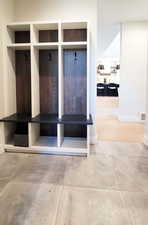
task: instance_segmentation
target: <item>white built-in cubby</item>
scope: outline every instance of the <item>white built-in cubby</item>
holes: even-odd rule
[[[89,26],[88,22],[82,21],[57,21],[53,22],[47,22],[13,23],[7,25],[7,44],[6,65],[4,77],[4,103],[5,107],[4,114],[1,119],[0,127],[2,134],[0,138],[1,143],[0,147],[6,151],[42,153],[57,154],[88,155],[90,142],[90,127],[92,124],[92,119],[90,113],[90,106],[89,102],[90,96],[89,51],[90,47],[89,40]]]

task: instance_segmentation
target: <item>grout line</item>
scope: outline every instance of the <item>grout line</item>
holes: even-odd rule
[[[130,218],[133,225],[136,225],[136,220],[135,222],[134,215],[133,217],[131,212],[127,207],[126,201],[125,201],[123,193],[125,192],[121,191],[119,192],[120,194],[120,196],[123,206],[125,206],[125,208],[127,211],[127,213],[129,217]]]
[[[100,188],[88,186],[77,186],[76,184],[76,186],[64,184],[63,187],[69,189],[75,189],[86,190],[99,191],[114,192],[118,192],[133,193],[139,193],[148,194],[148,191],[142,191],[138,190],[140,191],[135,191],[125,190],[113,188],[111,189],[104,188]]]
[[[61,186],[61,190],[59,191],[59,195],[57,201],[57,206],[55,212],[54,219],[53,217],[52,225],[55,225],[57,221],[58,213],[59,215],[61,205],[61,201],[64,195],[64,186]]]

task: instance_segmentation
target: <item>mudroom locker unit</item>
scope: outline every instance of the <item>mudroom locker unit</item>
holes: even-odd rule
[[[13,152],[25,152],[38,153],[84,155],[89,155],[90,137],[90,127],[92,123],[89,100],[90,96],[89,51],[90,46],[89,41],[89,26],[88,22],[82,21],[61,21],[59,22],[45,22],[15,23],[7,25],[7,37],[6,56],[7,60],[6,67],[6,73],[4,77],[4,112],[1,118],[1,150]]]

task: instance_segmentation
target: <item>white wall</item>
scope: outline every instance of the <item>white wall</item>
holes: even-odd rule
[[[148,1],[146,0],[99,0],[98,9],[98,13],[99,31],[98,35],[100,43],[99,45],[98,58],[101,57],[104,52],[108,47],[119,31],[119,23],[130,21],[137,21],[148,20]]]
[[[140,113],[145,112],[146,108],[145,109],[146,103],[146,88],[147,66],[147,62],[148,60],[147,55],[148,47],[147,49],[148,33],[148,22],[130,22],[122,24],[122,28],[121,57],[121,69],[120,88],[120,92],[119,113],[119,117],[121,120],[138,121],[140,120]]]
[[[24,0],[15,0],[15,21],[19,21],[52,20],[57,20],[76,19],[86,19],[90,21],[91,27],[90,25],[91,35],[91,102],[91,113],[93,117],[95,121],[95,102],[96,90],[94,89],[96,80],[96,49],[97,27],[97,0],[74,0],[76,1],[70,0]],[[91,130],[92,141],[95,135],[95,125],[94,125]]]
[[[0,54],[1,58],[0,63],[0,103],[1,101],[0,110],[0,117],[3,117],[4,115],[5,106],[4,103],[4,88],[3,90],[4,84],[4,80],[6,64],[5,56],[6,52],[5,44],[6,38],[6,24],[10,22],[14,19],[14,0],[0,0]]]

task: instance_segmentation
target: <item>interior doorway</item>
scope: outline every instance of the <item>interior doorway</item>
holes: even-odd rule
[[[112,38],[108,45],[105,49],[102,55],[98,60],[97,67],[96,92],[97,94],[96,99],[97,126],[96,124],[97,131],[97,141],[112,141],[135,142],[143,142],[144,134],[144,123],[138,122],[126,121],[122,121],[119,116],[120,104],[120,88],[122,84],[121,73],[122,68],[121,67],[121,28],[119,24],[116,35],[114,33],[114,38]]]

